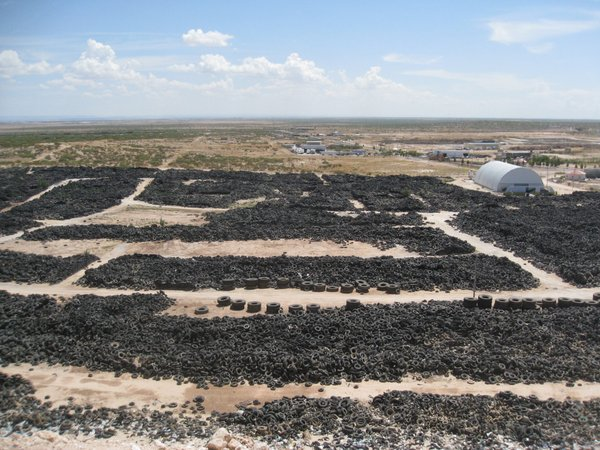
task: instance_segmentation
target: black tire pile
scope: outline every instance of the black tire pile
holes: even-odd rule
[[[97,180],[88,180],[70,184],[53,190],[39,199],[17,207],[5,213],[0,213],[0,235],[9,235],[41,224],[34,219],[64,219],[97,212],[118,203],[122,197],[129,195],[134,191],[137,178],[152,175],[155,171],[151,169],[89,168],[83,167],[58,167],[56,168],[30,168],[0,169],[0,209],[25,200],[43,191],[53,184],[71,178],[101,178]]]
[[[204,438],[210,436],[207,422],[200,418],[175,416],[172,411],[150,411],[132,406],[125,406],[118,408],[95,408],[91,405],[78,405],[71,402],[54,408],[50,401],[42,402],[33,395],[35,391],[31,384],[18,375],[10,376],[0,373],[0,434],[1,438],[13,433],[30,434],[38,430],[48,430],[62,434],[93,436],[98,439],[107,439],[113,436],[119,431],[131,436],[144,436],[151,439],[178,441],[188,438]]]
[[[414,221],[413,216],[393,218],[386,224],[378,214],[365,214],[358,217],[339,217],[335,219],[336,227],[330,227],[317,225],[297,226],[290,224],[255,224],[241,220],[237,221],[226,221],[225,216],[204,226],[190,226],[184,225],[139,227],[116,225],[84,225],[49,227],[26,233],[22,238],[26,240],[47,241],[62,239],[110,239],[134,242],[164,241],[177,239],[186,242],[215,242],[231,240],[243,240],[308,239],[312,241],[328,241],[343,244],[353,241],[368,243],[382,250],[402,246],[410,251],[424,255],[436,256],[466,254],[474,252],[474,247],[464,241],[446,234],[439,229],[427,227],[402,227],[396,224]]]
[[[186,402],[181,406],[188,414],[175,414],[171,411],[151,411],[131,405],[115,408],[95,408],[91,405],[66,404],[54,408],[50,401],[42,402],[34,396],[35,391],[29,382],[18,376],[10,376],[0,373],[0,437],[15,433],[30,434],[40,430],[51,430],[60,434],[93,436],[98,439],[109,438],[119,432],[168,442],[208,437],[220,426],[279,445],[302,439],[303,432],[330,438],[316,440],[314,448],[389,448],[401,445],[408,447],[421,446],[463,448],[502,448],[513,443],[537,447],[551,447],[593,446],[597,441],[600,418],[600,401],[545,401],[502,393],[493,397],[475,396],[446,396],[394,391],[375,397],[368,405],[346,398],[335,397],[315,399],[302,397],[286,398],[269,402],[260,407],[243,407],[236,413],[213,413],[206,421],[196,415],[204,410]]]
[[[402,175],[370,177],[366,176],[343,174],[345,175],[326,175],[322,178],[329,183],[330,191],[350,193],[352,197],[364,204],[367,209],[377,211],[425,211],[432,212],[451,209],[456,211],[460,211],[481,204],[495,203],[497,198],[487,193],[463,189],[459,187],[446,183],[440,178],[423,176],[415,177]]]
[[[60,220],[92,214],[116,205],[125,197],[132,194],[139,182],[137,178],[122,177],[103,178],[77,181],[55,188],[38,199],[25,203],[14,208],[10,211],[10,215],[34,219],[51,219]]]
[[[216,415],[216,422],[252,435],[293,438],[307,430],[317,435],[334,435],[333,448],[345,447],[354,448],[351,443],[359,441],[366,448],[387,448],[401,445],[409,447],[426,446],[430,448],[502,448],[513,442],[533,446],[569,447],[575,444],[591,445],[596,442],[600,428],[600,400],[559,402],[554,400],[542,401],[535,398],[519,397],[507,392],[492,397],[466,395],[456,396],[421,394],[404,391],[394,391],[375,397],[367,407],[348,398],[335,397],[318,399],[298,397],[273,401],[259,408],[245,407],[240,412]]]
[[[0,251],[0,281],[4,282],[11,281],[31,283],[48,283],[52,284],[60,282],[98,259],[96,256],[89,254],[82,254],[69,257],[57,257],[44,255],[40,255],[8,251]]]
[[[280,387],[288,383],[307,383],[340,384],[342,379],[353,381],[365,380],[398,381],[410,373],[423,377],[450,374],[464,380],[477,380],[489,383],[541,383],[551,381],[600,381],[600,308],[591,307],[520,311],[469,310],[456,303],[403,304],[362,306],[352,311],[340,309],[322,313],[259,315],[242,318],[212,318],[158,315],[173,302],[163,294],[101,297],[91,295],[79,296],[61,306],[48,296],[19,296],[0,292],[0,364],[23,362],[71,365],[156,379],[173,377],[178,381],[190,381],[202,386],[207,384],[236,386],[245,382]]]
[[[487,255],[451,256],[440,258],[399,258],[385,257],[369,258],[347,257],[257,257],[233,256],[178,258],[135,254],[118,257],[97,268],[87,270],[78,283],[89,287],[147,289],[178,289],[189,290],[211,288],[220,289],[222,279],[233,278],[237,287],[244,287],[243,279],[253,277],[268,277],[273,287],[278,278],[288,278],[298,285],[303,281],[333,285],[363,280],[373,288],[380,282],[395,283],[400,289],[408,291],[470,289],[473,283],[473,274],[477,272],[477,287],[483,290],[516,290],[536,287],[540,282],[507,258],[499,258]]]
[[[322,185],[322,181],[314,174],[270,174],[255,172],[236,171],[232,172],[220,171],[169,170],[158,172],[155,181],[136,199],[155,204],[205,208],[229,208],[235,201],[263,197],[268,199],[279,198],[300,198],[304,192],[313,191],[317,186]]]
[[[518,205],[518,209],[507,209],[499,206],[475,208],[459,214],[453,222],[463,231],[480,236],[485,241],[492,242],[530,261],[536,266],[559,275],[562,279],[579,287],[593,287],[600,286],[600,193],[579,193],[552,198],[523,199]]]

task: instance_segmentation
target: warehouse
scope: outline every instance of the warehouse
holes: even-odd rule
[[[542,180],[538,174],[530,169],[498,161],[490,161],[482,166],[477,172],[474,178],[474,182],[496,192],[538,192],[544,188]]]

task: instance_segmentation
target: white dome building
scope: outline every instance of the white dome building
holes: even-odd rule
[[[496,192],[538,192],[545,187],[541,178],[534,170],[498,161],[491,161],[481,166],[474,178],[474,182]]]

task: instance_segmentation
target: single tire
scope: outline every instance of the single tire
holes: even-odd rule
[[[225,307],[230,305],[231,303],[231,297],[229,296],[221,296],[217,298],[217,306],[221,307]]]
[[[258,286],[258,279],[256,278],[247,278],[245,279],[244,280],[244,287],[249,290],[252,289],[256,289]]]
[[[319,313],[320,311],[320,305],[318,304],[308,304],[306,308],[307,313]]]
[[[261,311],[262,305],[260,301],[249,301],[247,305],[247,312],[250,313],[256,313]]]
[[[288,306],[288,313],[294,315],[300,314],[304,312],[304,308],[303,305],[299,304],[293,304]]]
[[[480,296],[479,294],[477,301],[479,308],[486,309],[491,309],[492,305],[493,297],[490,295],[485,294],[481,294]]]
[[[494,309],[503,310],[508,310],[509,308],[509,300],[505,298],[496,298],[494,302]]]
[[[208,313],[209,311],[208,307],[206,306],[203,306],[199,307],[194,310],[194,314],[199,315],[203,315]]]
[[[387,288],[386,289],[386,293],[389,294],[399,294],[400,292],[400,287],[396,284],[389,284]]]
[[[464,297],[463,300],[463,306],[467,308],[475,308],[478,304],[478,300],[473,297]]]
[[[340,288],[338,287],[340,286],[330,285],[326,287],[326,292],[338,292]]]
[[[264,289],[268,288],[270,283],[270,279],[267,277],[259,277],[258,280],[258,288],[260,289]]]
[[[314,283],[313,287],[313,291],[316,292],[324,292],[326,289],[326,284],[322,283]]]
[[[572,306],[572,301],[570,298],[564,297],[559,297],[558,300],[558,307],[568,307]]]
[[[542,308],[553,308],[557,306],[557,304],[556,299],[547,297],[549,298],[543,298],[541,304]]]
[[[586,306],[585,301],[579,298],[574,298],[576,299],[572,299],[572,306],[580,307],[585,306]]]
[[[518,310],[522,309],[522,299],[518,297],[513,297],[509,298],[509,308],[512,310]]]
[[[281,307],[279,303],[275,302],[270,302],[272,303],[267,303],[266,308],[266,314],[279,314],[281,310]]]
[[[246,303],[246,301],[242,299],[235,299],[231,301],[230,309],[236,311],[243,311],[245,307]]]
[[[361,293],[368,293],[370,288],[370,286],[368,285],[361,284],[356,287],[356,292]]]
[[[235,288],[235,280],[233,279],[223,279],[221,282],[221,290],[226,291],[234,290]]]
[[[312,291],[314,286],[312,281],[302,281],[300,287],[302,291]]]
[[[361,303],[360,300],[356,299],[348,299],[346,302],[346,310],[351,311],[351,310],[355,310],[361,307]]]
[[[377,290],[380,291],[386,291],[389,285],[389,283],[385,282],[381,282],[377,284]]]
[[[276,282],[276,285],[278,289],[285,289],[290,287],[290,280],[287,278],[278,278]]]
[[[595,306],[600,306],[600,301],[596,300],[587,300],[586,302],[586,306],[592,306],[597,307]]]
[[[529,310],[536,309],[537,304],[535,300],[532,298],[523,298],[522,301],[522,309],[525,310]]]
[[[592,298],[593,300],[597,300],[600,301],[600,292],[595,292],[597,293],[594,293]]]
[[[348,283],[342,283],[340,287],[340,292],[346,294],[351,293],[354,291],[354,287],[352,284]]]
[[[369,283],[365,280],[355,280],[355,285],[357,286],[362,284],[365,285],[363,284],[367,284]]]
[[[321,312],[324,313],[330,313],[335,311],[335,308],[333,307],[325,307],[321,309]]]

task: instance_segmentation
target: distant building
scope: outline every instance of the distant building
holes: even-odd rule
[[[482,141],[478,142],[475,142],[465,143],[464,146],[465,149],[474,150],[497,150],[499,147],[499,143],[494,141]]]
[[[539,192],[544,186],[541,178],[536,172],[530,169],[498,161],[491,161],[481,166],[475,175],[474,182],[495,192]]]
[[[585,181],[586,177],[586,173],[582,170],[577,169],[573,169],[565,174],[565,178],[570,181]]]
[[[507,159],[512,160],[518,158],[523,158],[527,159],[531,157],[532,153],[531,151],[523,150],[508,150],[502,153],[503,159]]]
[[[467,150],[434,150],[429,153],[430,158],[446,158],[450,159],[457,158],[468,158],[471,153]]]
[[[305,153],[321,153],[327,149],[325,145],[324,146],[320,140],[307,140],[306,143],[300,145],[300,147],[304,149]]]

